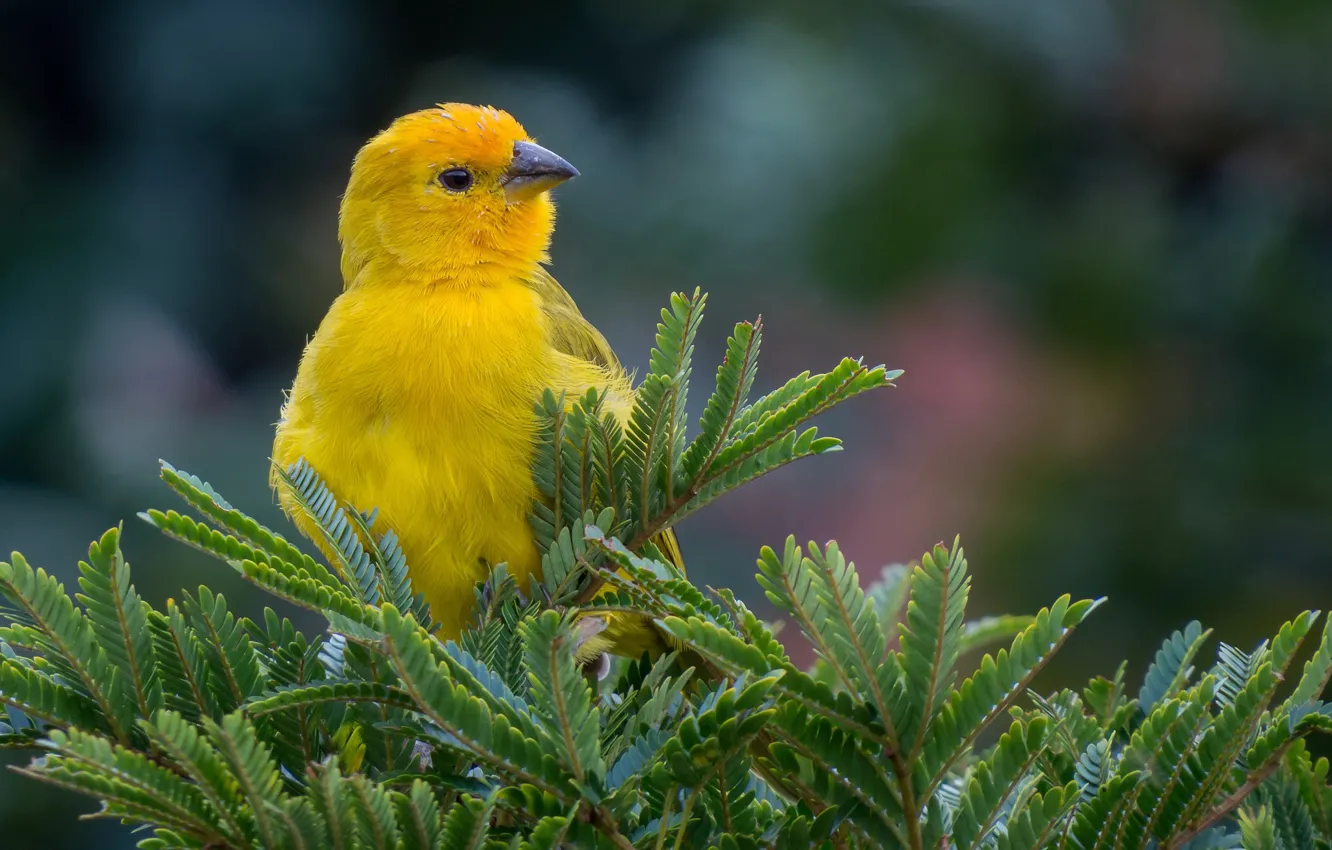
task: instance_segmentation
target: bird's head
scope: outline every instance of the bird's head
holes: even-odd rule
[[[524,274],[546,259],[555,216],[549,189],[579,174],[567,161],[534,143],[514,117],[498,109],[461,104],[445,104],[401,117],[365,145],[356,156],[340,214],[339,233],[343,248],[342,269],[346,285],[381,276],[362,274],[368,268],[391,267],[390,279],[434,284],[449,282],[462,286],[496,279],[498,274]]]

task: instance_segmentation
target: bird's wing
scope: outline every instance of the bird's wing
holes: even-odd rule
[[[594,364],[617,376],[623,375],[623,369],[613,350],[602,334],[584,318],[572,298],[545,268],[539,267],[528,281],[528,285],[538,294],[542,311],[547,317],[551,335],[551,343],[556,350]]]

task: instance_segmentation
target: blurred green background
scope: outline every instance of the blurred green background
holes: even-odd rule
[[[693,576],[763,603],[751,579],[757,547],[785,537],[837,539],[869,574],[962,533],[975,575],[974,613],[1029,612],[1064,592],[1111,597],[1046,675],[1050,686],[1129,662],[1136,682],[1164,634],[1195,616],[1246,646],[1303,607],[1332,607],[1332,3],[1321,1],[921,0],[814,4],[509,0],[503,4],[351,0],[0,0],[0,543],[71,582],[88,541],[122,518],[141,589],[153,601],[206,581],[253,615],[264,603],[220,566],[157,539],[133,513],[175,501],[155,480],[159,456],[205,477],[242,508],[280,524],[265,482],[272,423],[304,342],[339,289],[336,207],[356,147],[399,114],[450,99],[499,105],[584,173],[562,190],[553,269],[630,365],[643,367],[657,311],[673,288],[712,292],[695,375],[707,382],[732,322],[761,312],[768,329],[763,388],[850,353],[908,371],[897,390],[858,400],[823,423],[849,450],[769,477],[687,522],[681,534]],[[0,776],[0,847],[132,847],[119,825],[75,822],[93,803]]]

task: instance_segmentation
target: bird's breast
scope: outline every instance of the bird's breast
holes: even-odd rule
[[[393,498],[392,491],[404,491],[438,504],[431,509],[484,509],[487,505],[526,508],[532,490],[529,470],[534,431],[533,404],[550,380],[551,365],[545,330],[534,294],[519,283],[476,289],[348,290],[334,306],[311,345],[309,392],[314,405],[313,441],[324,445],[315,453],[338,458],[338,466],[353,466],[361,483],[373,482],[377,498]]]

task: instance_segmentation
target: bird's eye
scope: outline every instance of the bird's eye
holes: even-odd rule
[[[442,187],[453,192],[463,192],[472,185],[473,179],[471,172],[462,168],[453,168],[443,171],[438,177],[438,181]]]

